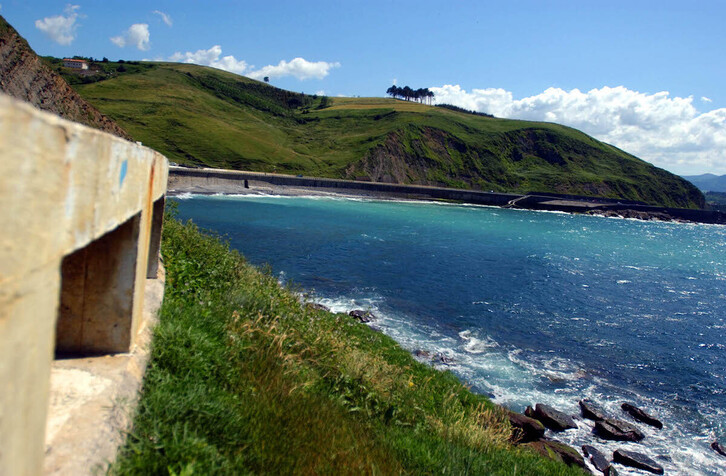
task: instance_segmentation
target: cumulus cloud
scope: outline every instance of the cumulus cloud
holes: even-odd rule
[[[666,91],[650,94],[631,90],[622,86],[601,88],[583,92],[577,89],[566,91],[559,88],[549,88],[540,94],[516,100],[511,92],[498,88],[464,90],[458,84],[432,88],[437,103],[449,103],[472,110],[489,113],[499,117],[554,122],[574,127],[665,169],[682,174],[693,174],[705,172],[726,173],[726,107],[702,113],[693,106],[693,97],[672,97]]]
[[[231,55],[221,57],[222,53],[222,49],[220,45],[215,45],[207,50],[199,50],[195,52],[187,52],[183,53],[177,52],[172,55],[169,59],[171,61],[196,64],[209,66],[243,75],[248,68],[247,63],[243,60],[239,60]]]
[[[703,96],[701,97],[701,101],[708,103],[711,103],[712,101],[713,100],[707,97]]]
[[[119,47],[123,48],[128,45],[133,46],[142,51],[147,51],[150,47],[150,38],[149,25],[140,23],[131,25],[126,32],[121,35],[110,38],[110,41]]]
[[[78,25],[76,21],[79,17],[78,11],[81,6],[68,4],[65,8],[63,14],[44,18],[41,20],[35,20],[35,27],[47,35],[52,40],[62,45],[70,45],[76,37],[76,32]]]
[[[152,13],[159,15],[164,23],[168,26],[171,27],[173,24],[171,17],[167,14],[163,12],[158,10],[154,10]]]
[[[277,65],[268,65],[256,70],[252,66],[247,64],[244,60],[238,59],[231,55],[222,56],[222,49],[220,45],[216,45],[206,50],[202,49],[195,52],[177,52],[168,58],[172,61],[190,63],[209,66],[247,76],[254,79],[261,80],[266,77],[275,78],[275,77],[292,76],[300,80],[313,79],[321,79],[328,75],[331,69],[339,67],[340,63],[330,63],[322,61],[316,62],[311,62],[301,58],[295,58],[288,62],[283,60]]]
[[[300,80],[313,79],[322,79],[328,75],[331,69],[340,67],[340,63],[335,62],[331,63],[323,61],[311,62],[299,57],[297,57],[288,62],[283,60],[276,65],[271,65],[265,66],[255,71],[250,72],[247,76],[256,79],[261,79],[267,76],[272,78],[277,77],[292,76]]]

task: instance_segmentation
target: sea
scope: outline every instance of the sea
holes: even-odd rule
[[[233,196],[182,195],[178,196],[178,217],[225,236],[253,265],[268,265],[280,280],[335,311],[370,310],[378,319],[372,324],[412,352],[418,350],[447,357],[432,364],[454,373],[475,392],[488,395],[493,401],[521,413],[528,404],[545,403],[573,415],[579,414],[578,401],[586,397],[600,404],[614,416],[629,420],[619,407],[625,400],[645,409],[665,422],[662,431],[639,423],[647,437],[640,443],[607,442],[592,436],[593,421],[578,419],[578,429],[549,435],[576,448],[590,443],[607,455],[619,447],[648,454],[665,468],[666,474],[726,475],[726,459],[708,447],[716,439],[726,445],[726,226],[657,222],[428,202],[372,200],[335,197]],[[619,466],[620,474],[646,474]]]

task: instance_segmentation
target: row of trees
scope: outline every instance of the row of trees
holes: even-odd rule
[[[421,88],[414,90],[408,86],[400,87],[393,85],[385,92],[394,98],[398,98],[406,100],[414,100],[418,102],[431,104],[435,94],[427,88]]]

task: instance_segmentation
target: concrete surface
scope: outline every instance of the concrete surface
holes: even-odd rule
[[[153,326],[157,320],[157,313],[163,298],[164,284],[163,267],[159,267],[160,279],[147,279],[144,315],[144,325],[131,352],[87,358],[61,359],[53,361],[51,373],[50,404],[46,426],[44,472],[48,475],[72,475],[77,476],[105,474],[109,464],[114,461],[119,446],[123,444],[126,433],[130,428],[148,360]]]
[[[61,290],[85,289],[68,301],[76,311],[95,300],[95,312],[78,311],[75,324],[68,328],[60,327],[60,342],[74,337],[65,334],[69,328],[85,342],[74,350],[84,355],[112,347],[114,352],[129,352],[143,326],[143,308],[151,235],[159,236],[153,229],[153,205],[165,195],[168,171],[167,158],[150,149],[35,109],[30,105],[0,94],[0,235],[0,476],[40,475],[43,463],[51,365],[56,347],[56,326],[59,316],[74,318],[72,312],[60,306]],[[95,261],[94,267],[78,264],[76,275],[62,267],[63,260],[79,250],[85,250],[86,256],[82,261]],[[123,246],[98,247],[98,240],[105,236],[123,241]],[[86,386],[83,392],[93,394],[106,384],[101,380]],[[125,263],[121,273],[112,266],[102,266],[105,259]],[[128,221],[133,220],[131,233],[124,239],[120,238]],[[84,326],[89,323],[96,327],[89,339]],[[116,318],[104,320],[106,310]],[[125,288],[119,294],[117,286]]]

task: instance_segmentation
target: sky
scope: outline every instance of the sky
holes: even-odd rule
[[[60,57],[79,55],[97,58],[191,62],[211,66],[258,79],[268,76],[272,85],[295,91],[333,96],[383,96],[391,84],[432,89],[437,103],[447,103],[501,117],[555,122],[572,126],[676,174],[726,173],[726,1],[693,0],[687,1],[592,0],[560,1],[444,1],[370,0],[326,1],[78,0],[70,2],[43,0],[0,0],[0,14],[22,34],[38,54]]]

